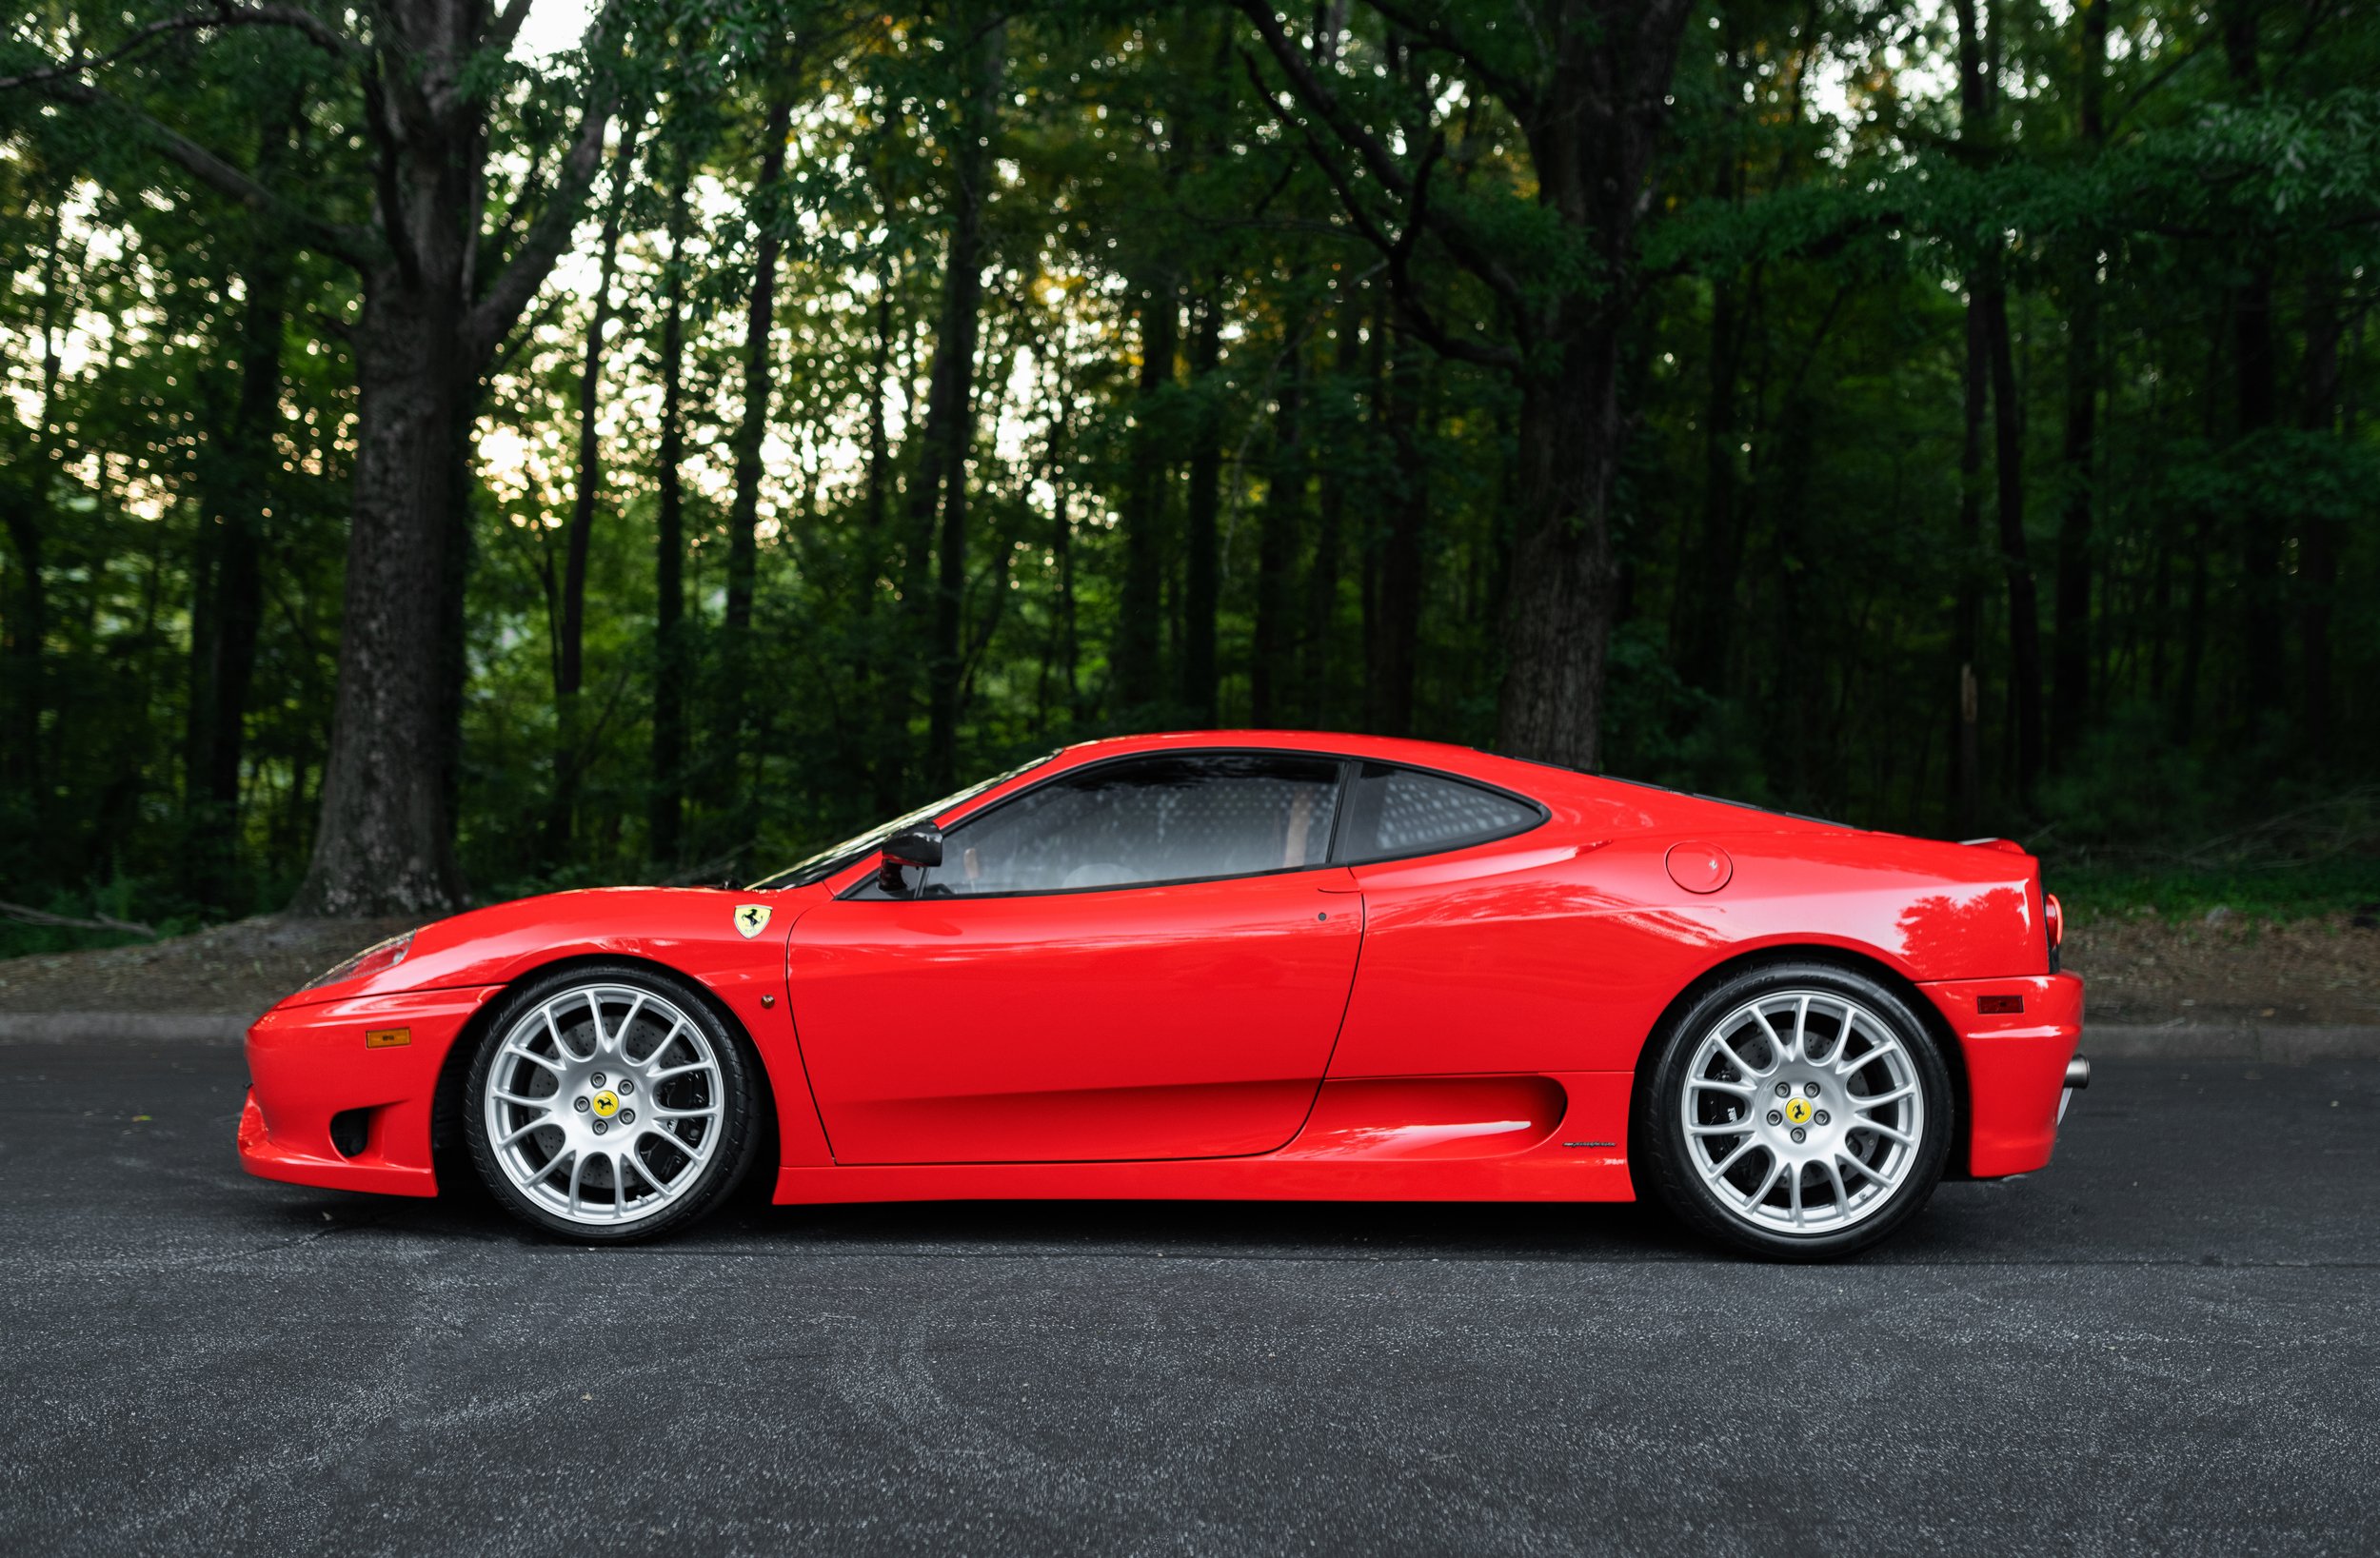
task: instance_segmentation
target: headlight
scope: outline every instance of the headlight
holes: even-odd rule
[[[416,932],[410,931],[372,945],[335,965],[304,987],[308,990],[369,976],[397,966],[407,955]]]

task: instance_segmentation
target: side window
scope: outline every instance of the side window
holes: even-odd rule
[[[1435,774],[1369,761],[1363,763],[1351,789],[1346,833],[1339,851],[1341,859],[1356,863],[1450,850],[1517,834],[1543,820],[1539,810],[1500,793]]]
[[[1272,755],[1184,754],[1157,756],[1106,764],[1046,783],[950,830],[942,865],[924,874],[922,896],[993,896],[1114,887],[1251,875],[1326,864],[1339,792],[1339,764],[1332,759]]]

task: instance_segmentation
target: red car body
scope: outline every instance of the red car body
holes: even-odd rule
[[[643,960],[697,981],[752,1041],[771,1093],[779,1202],[1035,1197],[1630,1200],[1629,1112],[1648,1035],[1696,981],[1742,959],[1792,950],[1821,952],[1916,996],[1950,1060],[1960,1103],[1952,1169],[1986,1178],[2047,1164],[2083,1011],[2080,979],[2054,970],[2053,909],[2033,858],[2004,841],[1969,846],[1863,831],[1434,743],[1279,731],[1128,738],[1080,745],[949,810],[944,825],[1090,761],[1167,750],[1291,751],[1395,763],[1467,779],[1536,801],[1545,819],[1509,838],[1414,858],[1198,882],[1010,897],[869,899],[844,896],[877,870],[869,856],[811,885],[779,891],[625,888],[565,893],[469,911],[421,929],[401,962],[290,996],[252,1025],[239,1153],[250,1173],[301,1184],[424,1196],[438,1192],[431,1122],[493,997],[526,976],[575,959]],[[740,908],[768,907],[765,931],[744,935]],[[360,1135],[333,1144],[338,1115],[365,1122]]]

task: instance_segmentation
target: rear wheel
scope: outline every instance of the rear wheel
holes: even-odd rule
[[[731,1192],[749,1167],[757,1136],[757,1087],[744,1048],[706,1003],[681,982],[636,965],[579,966],[532,982],[504,997],[474,1057],[466,1084],[466,1131],[475,1166],[501,1204],[534,1226],[578,1240],[622,1242],[671,1233],[702,1216]]]
[[[1879,982],[1846,969],[1811,962],[1749,970],[1705,993],[1669,1028],[1639,1105],[1638,1160],[1657,1196],[1692,1227],[1737,1248],[1777,1258],[1822,1258],[1846,1254],[1882,1239],[1919,1211],[1942,1176],[1953,1134],[1954,1102],[1947,1067],[1928,1031],[1906,1001]]]

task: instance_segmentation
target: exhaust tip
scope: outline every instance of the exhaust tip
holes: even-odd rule
[[[2089,1088],[2092,1073],[2092,1062],[2087,1058],[2078,1055],[2070,1060],[2065,1073],[2064,1085],[2066,1089],[2078,1091]]]

